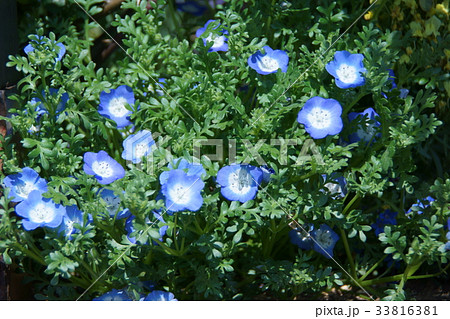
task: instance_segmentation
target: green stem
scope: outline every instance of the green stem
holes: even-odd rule
[[[48,266],[47,265],[44,259],[40,255],[36,255],[35,253],[28,249],[24,247],[20,244],[17,242],[13,244],[13,245],[29,257],[33,259],[40,264],[44,266]]]
[[[373,265],[360,279],[362,281],[369,275],[378,267],[380,263],[384,261],[384,260],[387,256],[385,255]]]
[[[347,258],[349,261],[351,269],[351,273],[354,279],[358,281],[357,277],[355,264],[352,256],[348,242],[346,233],[344,229],[340,229],[341,235],[344,245],[345,250],[346,252]]]
[[[345,106],[344,110],[343,115],[346,115],[351,109],[365,94],[366,93],[364,89],[363,91],[360,92],[353,101],[349,105]]]
[[[346,206],[342,212],[343,216],[344,215],[348,212],[355,202],[355,201],[359,199],[360,197],[359,193],[358,192]]]

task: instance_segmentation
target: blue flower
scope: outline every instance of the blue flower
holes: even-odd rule
[[[132,163],[139,163],[142,161],[142,157],[149,155],[152,151],[152,147],[155,143],[152,136],[151,131],[143,130],[138,132],[127,137],[123,142],[124,151],[122,153],[122,158],[129,161],[132,161]]]
[[[248,63],[250,67],[260,74],[265,75],[273,73],[276,73],[279,68],[284,74],[287,70],[289,58],[286,52],[281,50],[274,50],[267,46],[263,47],[265,54],[263,54],[259,51],[248,58]]]
[[[43,36],[38,36],[39,42],[35,40],[31,40],[31,41],[26,47],[25,45],[24,51],[28,56],[29,54],[29,53],[34,51],[35,49],[33,45],[33,43],[40,44],[45,44],[46,42],[47,41],[43,40]],[[61,43],[56,43],[56,45],[60,48],[58,54],[57,58],[56,56],[56,61],[60,61],[63,57],[66,52],[66,50],[65,46]]]
[[[94,175],[100,184],[109,184],[116,180],[123,178],[125,175],[125,171],[121,165],[107,154],[104,150],[97,153],[89,152],[84,153],[84,163],[83,168],[86,174],[90,175]]]
[[[346,188],[347,183],[346,179],[342,176],[335,177],[336,174],[332,173],[330,177],[331,181],[327,182],[327,175],[323,174],[322,177],[325,183],[324,186],[328,191],[330,195],[343,198],[346,195],[347,191],[347,186]]]
[[[186,159],[182,158],[178,158],[168,163],[168,168],[173,169],[180,169],[186,172],[188,176],[194,176],[199,178],[203,178],[206,176],[206,172],[202,165],[199,163],[189,163]],[[160,175],[159,180],[160,178],[160,184],[162,185],[166,183],[169,176],[169,171],[163,171]]]
[[[339,239],[339,237],[327,224],[322,224],[319,228],[312,231],[311,234],[314,238],[313,249],[321,254],[327,258],[333,258],[333,250],[336,243]]]
[[[18,215],[24,218],[22,222],[25,230],[33,230],[39,227],[46,227],[55,228],[60,225],[66,212],[66,208],[60,204],[56,204],[50,199],[42,197],[42,192],[35,190],[29,194],[27,199],[19,203],[15,208],[17,215]]]
[[[365,57],[361,54],[351,54],[347,51],[336,51],[334,56],[334,60],[330,62],[326,65],[326,69],[330,75],[331,75],[335,78],[335,82],[338,87],[344,89],[360,86],[365,84],[365,79],[361,73],[365,73],[366,71],[362,62]]]
[[[148,294],[144,299],[144,301],[178,301],[174,296],[174,294],[169,292],[156,290]]]
[[[373,230],[374,228],[375,234],[377,237],[379,234],[384,232],[384,227],[387,225],[396,225],[397,223],[396,216],[397,218],[397,212],[395,212],[388,210],[383,211],[385,212],[380,213],[375,222],[371,226]]]
[[[221,168],[217,174],[217,181],[221,187],[221,194],[227,199],[233,201],[239,201],[243,203],[249,200],[254,199],[258,191],[258,187],[261,183],[263,178],[263,174],[262,170],[251,165],[243,164],[233,164]]]
[[[314,241],[313,241],[311,232],[314,230],[314,226],[311,224],[309,224],[305,226],[304,225],[303,229],[299,228],[293,229],[289,232],[290,242],[296,245],[300,248],[304,250],[309,250],[313,249]]]
[[[349,136],[349,139],[352,144],[361,140],[368,143],[377,138],[381,136],[381,134],[379,131],[379,127],[381,126],[380,122],[375,119],[379,116],[373,108],[368,108],[361,113],[353,112],[348,114],[349,121],[353,121],[358,118],[362,118],[363,123],[358,124],[357,131]]]
[[[264,183],[268,183],[270,180],[272,175],[275,174],[275,170],[272,168],[266,165],[264,165],[259,167],[261,170],[263,174],[262,176],[262,180]]]
[[[137,242],[137,238],[135,237],[131,237],[131,233],[135,232],[135,228],[133,224],[134,219],[135,221],[135,217],[134,215],[130,215],[127,219],[125,223],[125,230],[127,233],[127,237],[130,242],[134,244],[138,243]],[[165,225],[159,228],[159,234],[160,236],[159,241],[163,242],[163,237],[164,237],[167,231],[168,227],[169,226]],[[161,214],[160,216],[160,209],[159,212],[153,211],[153,216],[159,221],[163,223],[165,223],[164,219],[163,218]],[[151,224],[150,220],[146,217],[146,222],[147,224]]]
[[[32,191],[37,191],[41,194],[47,192],[47,183],[45,179],[39,177],[38,173],[29,167],[23,168],[21,173],[10,175],[5,177],[4,182],[5,187],[11,188],[10,190],[8,198],[10,198],[12,202],[20,202],[27,199],[29,195]]]
[[[450,250],[450,218],[448,218],[447,225],[447,229],[449,230],[446,235],[447,243],[445,244],[445,248],[446,250]]]
[[[38,116],[38,117],[37,121],[42,115],[47,114],[49,113],[47,108],[44,104],[45,103],[49,103],[49,101],[47,101],[45,90],[41,90],[43,91],[41,93],[45,100],[43,104],[41,99],[40,99],[36,97],[32,98],[30,102],[32,105],[36,106],[35,110]],[[56,108],[55,113],[57,115],[62,112],[65,108],[69,97],[68,93],[62,93],[60,100]],[[50,95],[52,96],[56,96],[59,94],[59,90],[54,88],[49,88]]]
[[[78,210],[77,205],[74,205],[66,207],[66,213],[63,217],[63,221],[59,227],[58,232],[63,234],[67,239],[72,240],[72,234],[79,233],[79,229],[75,228],[74,225],[78,224],[79,226],[84,227],[88,224],[93,222],[93,219],[91,215],[88,215],[87,220],[85,225],[83,218],[84,218],[84,212]]]
[[[178,10],[189,13],[195,16],[200,16],[204,14],[207,9],[207,7],[199,5],[197,2],[193,1],[187,1],[183,3],[176,3]]]
[[[341,132],[343,125],[341,117],[342,111],[342,107],[339,102],[333,99],[325,99],[321,97],[313,97],[308,100],[298,114],[297,121],[305,126],[305,130],[310,134],[312,138],[317,139],[323,138],[329,135],[335,135]]]
[[[103,188],[99,190],[99,194],[103,201],[105,202],[107,210],[111,218],[120,219],[127,218],[131,214],[129,210],[130,209],[125,209],[119,212],[120,205],[121,201],[120,197],[115,194],[114,191],[107,189]]]
[[[93,301],[132,301],[132,299],[128,296],[127,291],[114,289],[104,294],[103,295],[93,299]]]
[[[167,181],[162,185],[161,192],[165,197],[167,210],[174,212],[185,210],[195,211],[199,210],[203,203],[203,199],[200,193],[204,187],[204,183],[199,176],[189,176],[187,173],[180,169],[177,169],[169,171]]]
[[[430,207],[431,202],[435,201],[435,199],[430,196],[429,196],[424,199],[421,200],[417,200],[417,202],[411,206],[411,207],[406,213],[406,214],[410,214],[413,211],[417,211],[418,216],[419,215],[423,213],[423,209],[424,210],[429,207]],[[414,207],[418,207],[420,210],[413,209]]]
[[[133,112],[129,110],[126,107],[127,104],[131,106],[134,105],[135,101],[134,94],[132,90],[129,86],[123,85],[115,89],[111,89],[111,93],[106,93],[105,91],[101,92],[100,97],[100,103],[98,111],[100,114],[116,122],[118,128],[123,128],[131,124],[132,124],[129,117]]]
[[[208,50],[208,52],[217,51],[227,51],[228,49],[227,39],[223,34],[228,34],[228,31],[224,30],[222,30],[218,32],[222,34],[222,35],[217,35],[210,32],[208,36],[203,38],[204,45],[207,46],[208,42],[213,42],[213,43],[212,47]],[[207,28],[210,23],[216,21],[214,20],[208,20],[204,26],[203,28],[199,28],[196,32],[196,36],[199,37],[204,34]],[[217,29],[220,25],[220,24],[214,28],[215,29]]]

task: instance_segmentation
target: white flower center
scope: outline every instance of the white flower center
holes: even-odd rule
[[[135,157],[140,159],[141,158],[146,155],[149,150],[149,148],[148,144],[140,143],[136,145],[135,145],[134,149]]]
[[[129,111],[125,106],[127,102],[126,98],[121,97],[117,97],[119,98],[114,98],[110,100],[109,107],[109,111],[113,116],[118,117],[122,117],[126,115]]]
[[[49,207],[42,203],[38,203],[29,213],[29,218],[32,222],[39,223],[47,223],[51,222],[54,218],[55,214],[54,210],[50,207]]]
[[[228,179],[228,183],[230,188],[232,192],[240,194],[245,194],[249,192],[251,190],[252,178],[248,171],[244,169],[240,168],[234,172],[229,175]]]
[[[330,112],[319,107],[315,107],[308,113],[307,118],[311,125],[312,126],[317,129],[321,129],[329,127],[331,123],[331,114]]]
[[[71,235],[73,233],[74,229],[74,221],[69,220],[65,222],[66,230],[66,235]]]
[[[104,161],[102,162],[95,161],[92,165],[92,169],[95,173],[97,175],[105,178],[110,177],[113,175],[113,170],[110,164]]]
[[[330,194],[337,194],[342,192],[342,187],[338,184],[334,184],[336,183],[328,182],[330,183],[326,183],[324,186],[329,190]]]
[[[272,72],[278,70],[279,66],[279,64],[277,60],[272,58],[267,55],[266,55],[261,58],[258,58],[257,63],[259,67],[262,71],[268,72]]]
[[[319,229],[316,233],[316,240],[319,244],[321,246],[325,249],[331,246],[333,242],[330,232],[327,230],[324,231]]]
[[[169,190],[169,196],[174,203],[178,204],[187,204],[191,199],[191,193],[190,189],[180,184],[176,184],[171,188]]]
[[[211,41],[214,42],[213,46],[211,47],[215,49],[222,46],[223,45],[225,41],[225,37],[223,36],[219,36],[212,34],[210,34],[206,39],[207,42]]]
[[[34,185],[36,184],[27,181],[23,184],[18,185],[16,186],[17,190],[16,193],[20,196],[24,198],[27,198],[30,193],[34,190],[35,190],[39,189]]]
[[[111,215],[113,215],[118,211],[120,202],[120,198],[117,196],[105,196],[103,197],[102,197],[105,202],[107,206],[107,209]]]
[[[354,83],[358,76],[356,68],[352,66],[345,64],[341,64],[337,70],[336,71],[337,77],[338,75],[339,80],[345,83]]]

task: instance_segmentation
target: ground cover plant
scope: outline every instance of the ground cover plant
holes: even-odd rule
[[[8,65],[22,73],[7,120],[11,128],[2,141],[1,157],[0,250],[4,261],[25,274],[37,300],[294,300],[303,295],[314,297],[324,291],[348,287],[356,298],[394,300],[410,299],[405,283],[414,279],[435,278],[448,282],[450,239],[450,178],[448,174],[448,149],[449,46],[448,1],[244,1],[145,1],[127,0],[108,12],[103,0],[20,0],[22,53],[10,57]]]

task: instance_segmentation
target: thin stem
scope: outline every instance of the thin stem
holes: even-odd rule
[[[369,275],[378,267],[380,263],[384,261],[384,259],[388,256],[386,255],[385,255],[373,265],[360,279],[362,281]]]
[[[349,261],[351,269],[352,276],[357,280],[356,268],[355,265],[350,249],[348,242],[346,233],[344,229],[340,229],[342,240],[343,238],[344,247],[346,252],[347,258]]]
[[[355,201],[359,199],[360,197],[359,193],[358,192],[346,206],[342,212],[343,216],[344,215],[348,212],[355,202]]]

